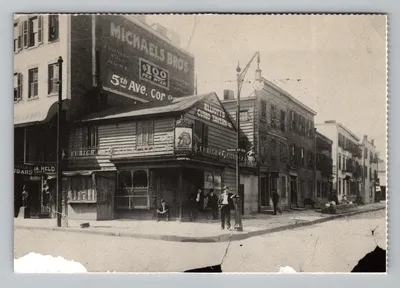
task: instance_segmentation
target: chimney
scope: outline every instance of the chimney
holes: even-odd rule
[[[223,93],[224,97],[224,100],[231,100],[235,99],[234,94],[235,93],[231,90],[226,89],[226,91],[225,89]]]
[[[325,123],[327,124],[332,123],[336,123],[336,121],[334,120],[326,120]]]
[[[374,147],[374,139],[371,139],[371,143]]]

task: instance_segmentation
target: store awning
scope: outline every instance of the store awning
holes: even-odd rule
[[[14,103],[14,126],[22,126],[29,125],[42,122],[47,122],[57,114],[58,109],[58,105],[57,98],[54,98],[54,101],[37,101],[33,100],[28,102],[22,103]],[[68,110],[68,99],[63,101],[63,110]]]
[[[67,177],[80,176],[90,176],[95,172],[93,171],[84,170],[81,170],[77,171],[66,171],[62,172],[62,175]],[[57,173],[52,173],[50,174],[46,174],[48,175],[48,179],[53,179],[57,178]]]

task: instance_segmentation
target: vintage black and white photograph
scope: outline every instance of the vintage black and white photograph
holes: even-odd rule
[[[153,272],[280,273],[387,273],[387,15],[381,14],[40,14],[13,14],[14,42],[14,272],[21,273]]]

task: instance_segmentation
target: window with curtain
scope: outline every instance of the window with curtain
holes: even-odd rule
[[[69,184],[68,191],[70,196],[70,200],[75,201],[95,201],[96,199],[96,192],[93,186],[92,177],[90,176],[77,176],[69,178]]]

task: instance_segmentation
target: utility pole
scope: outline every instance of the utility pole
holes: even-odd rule
[[[62,99],[62,66],[63,60],[61,55],[58,60],[58,74],[59,80],[58,103],[57,126],[57,199],[57,226],[61,228],[62,212],[62,146],[61,127]],[[65,201],[65,207],[67,204]]]

